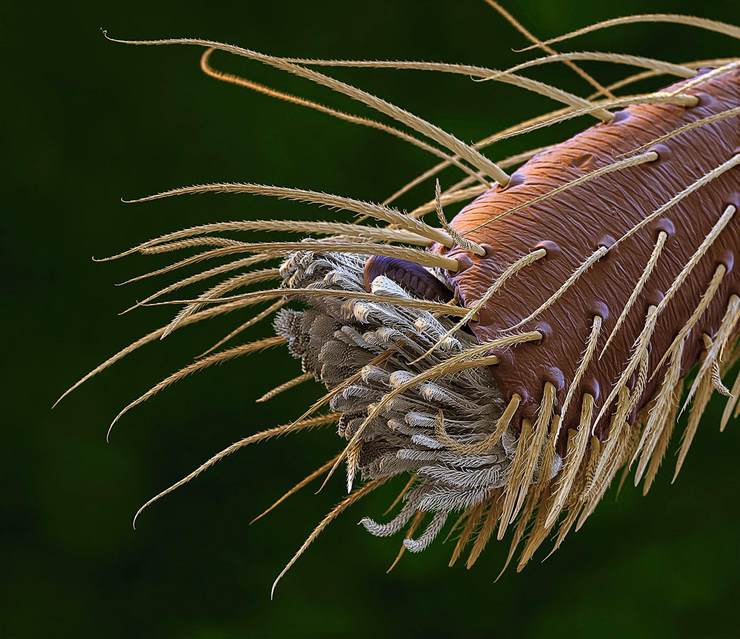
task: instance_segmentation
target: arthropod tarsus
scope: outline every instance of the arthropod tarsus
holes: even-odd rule
[[[721,379],[735,362],[740,296],[733,260],[738,234],[740,73],[737,58],[678,64],[610,53],[556,53],[549,43],[534,41],[548,55],[508,70],[426,62],[308,60],[280,58],[214,42],[179,39],[135,44],[186,44],[205,47],[201,67],[213,76],[264,91],[271,90],[213,69],[210,58],[214,49],[256,60],[348,95],[401,122],[403,130],[303,101],[304,105],[400,136],[439,158],[440,164],[399,191],[406,192],[453,164],[464,176],[409,214],[392,207],[398,193],[379,204],[307,190],[251,184],[216,184],[179,188],[142,199],[217,191],[249,193],[324,205],[362,216],[362,221],[301,222],[274,220],[210,223],[152,239],[116,256],[198,250],[159,273],[223,257],[228,261],[160,289],[138,305],[159,303],[163,296],[217,277],[224,278],[193,299],[173,300],[183,306],[172,321],[113,356],[83,381],[137,348],[191,324],[258,305],[260,309],[209,351],[129,404],[121,414],[186,376],[223,361],[282,344],[302,363],[303,373],[265,396],[274,397],[311,378],[324,384],[329,392],[290,423],[237,442],[156,499],[242,446],[276,435],[335,423],[344,442],[340,452],[296,488],[346,465],[349,494],[308,539],[307,544],[340,512],[391,477],[409,477],[390,522],[362,521],[376,536],[405,532],[403,549],[423,551],[449,523],[457,535],[453,561],[467,549],[471,566],[494,533],[501,539],[512,526],[511,555],[521,545],[520,568],[551,534],[559,546],[569,530],[584,524],[620,470],[632,468],[648,490],[673,434],[677,413],[690,403],[687,428],[682,436],[676,472],[680,469],[712,392],[728,394],[722,427],[734,411],[738,380],[728,389]],[[562,108],[493,135],[473,147],[407,111],[315,69],[326,66],[379,67],[458,73],[484,80],[509,82],[563,103]],[[521,75],[527,66],[564,61],[578,70],[581,59],[628,63],[645,69],[612,88],[596,84],[596,95],[585,99]],[[494,163],[480,150],[493,142],[575,117],[595,117],[599,122],[567,141]],[[621,22],[670,21],[740,39],[739,28],[696,18],[663,15],[625,17]],[[680,81],[661,91],[615,97],[612,92],[645,75],[676,75]],[[220,345],[272,315],[277,336],[220,350]],[[232,234],[253,230],[291,231],[318,237],[292,242],[248,242]],[[445,218],[444,207],[457,202],[470,202],[450,223]],[[242,292],[243,287],[279,280],[277,287]],[[424,221],[425,215],[437,213],[439,226]]]

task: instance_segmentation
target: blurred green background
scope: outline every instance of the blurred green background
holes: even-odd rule
[[[125,416],[106,445],[105,428],[121,407],[241,322],[239,316],[187,329],[141,351],[85,386],[52,411],[50,405],[65,388],[109,354],[165,321],[172,308],[145,309],[120,317],[116,313],[164,281],[116,288],[114,284],[165,262],[149,256],[96,265],[89,261],[163,232],[209,221],[287,215],[332,219],[329,212],[247,196],[203,196],[132,206],[118,200],[174,186],[215,180],[239,180],[299,186],[380,200],[434,161],[396,139],[203,77],[194,48],[132,48],[104,41],[100,26],[121,37],[204,36],[282,55],[449,60],[503,68],[522,60],[523,38],[480,0],[365,2],[135,2],[4,3],[1,27],[5,93],[2,246],[4,391],[0,515],[0,636],[9,639],[32,637],[132,637],[222,639],[241,637],[736,637],[740,572],[737,462],[740,446],[737,423],[720,436],[716,397],[676,486],[669,487],[670,469],[663,469],[648,499],[628,486],[616,501],[613,490],[584,529],[544,564],[534,560],[520,576],[511,571],[494,584],[507,547],[492,543],[473,571],[445,567],[452,547],[438,543],[420,556],[406,556],[391,575],[384,574],[401,540],[373,538],[355,526],[362,514],[379,516],[400,485],[387,486],[334,523],[285,578],[270,603],[270,583],[313,526],[343,493],[339,476],[319,496],[307,489],[264,521],[249,527],[250,518],[339,448],[336,437],[326,429],[245,449],[146,512],[133,532],[130,519],[141,503],[234,440],[268,426],[290,421],[320,390],[308,385],[266,405],[252,400],[299,370],[284,351],[244,358],[192,378]],[[476,84],[465,78],[397,72],[344,70],[335,72],[471,140],[553,107],[544,99],[495,83]],[[736,0],[601,3],[577,0],[508,1],[509,8],[542,37],[617,15],[651,11],[692,13],[738,23]],[[640,25],[605,31],[563,46],[563,50],[615,50],[679,61],[738,53],[736,42],[718,35],[670,25]],[[217,55],[215,64],[360,114],[368,111],[342,97],[258,65]],[[568,136],[585,124],[582,120],[490,149],[492,159]],[[531,75],[585,95],[591,89],[566,69],[552,65]],[[584,65],[606,83],[632,72],[623,66]],[[428,184],[401,202],[408,208],[432,195]],[[269,334],[266,322],[250,335]]]

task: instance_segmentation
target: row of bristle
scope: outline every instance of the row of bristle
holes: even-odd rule
[[[466,566],[471,568],[498,526],[497,536],[500,540],[517,513],[523,507],[511,543],[506,565],[510,562],[518,545],[525,540],[516,571],[523,569],[560,519],[560,525],[556,530],[553,551],[558,549],[573,526],[579,529],[591,514],[619,471],[623,470],[622,482],[636,462],[635,486],[643,481],[643,496],[650,490],[669,445],[681,403],[684,378],[679,376],[683,342],[672,354],[671,366],[655,399],[639,414],[636,423],[629,425],[622,410],[617,411],[610,427],[610,435],[604,443],[591,433],[594,399],[589,393],[583,396],[578,427],[569,431],[563,469],[554,479],[541,478],[539,482],[531,482],[531,476],[522,474],[522,463],[513,466],[511,476],[505,487],[494,492],[488,501],[463,513],[457,526],[460,530],[450,561],[451,566],[461,557],[466,546],[470,546]],[[674,481],[681,469],[712,391],[718,389],[707,372],[697,375],[699,389],[682,437],[674,472]],[[539,418],[539,429],[525,421],[516,456],[523,461],[541,453],[546,433]],[[703,370],[709,371],[712,351],[719,352],[720,347],[706,335],[707,348],[703,360]],[[555,414],[549,425],[550,445],[544,451],[552,451],[561,416]],[[733,411],[737,394],[729,398],[719,427],[724,429]],[[553,409],[546,388],[539,416],[544,421]],[[624,389],[620,398],[620,405],[630,405],[630,393]],[[737,298],[732,299],[727,316],[734,312],[737,321]],[[727,336],[734,325],[729,320],[719,332]],[[733,359],[722,364],[722,370],[729,370]],[[424,513],[419,513],[419,519],[414,520],[416,528]],[[739,374],[734,385],[736,390],[740,383]],[[522,482],[523,477],[530,480],[527,485]],[[740,412],[739,404],[734,414]]]

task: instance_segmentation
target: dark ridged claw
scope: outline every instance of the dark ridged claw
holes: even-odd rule
[[[447,289],[442,282],[435,277],[424,268],[412,262],[396,258],[377,256],[372,256],[365,262],[364,273],[364,286],[367,291],[371,291],[371,284],[376,277],[384,275],[398,284],[416,297],[429,300],[446,302],[452,299],[453,294],[451,290]]]

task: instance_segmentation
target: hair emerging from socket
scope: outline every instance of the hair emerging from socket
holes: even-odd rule
[[[397,512],[386,524],[363,517],[362,526],[379,537],[404,532],[404,539],[393,568],[405,551],[418,552],[429,546],[454,514],[457,518],[447,537],[456,536],[450,566],[468,550],[466,565],[472,567],[495,531],[499,540],[514,526],[507,566],[522,541],[519,571],[560,521],[554,548],[558,548],[573,525],[579,528],[595,508],[618,471],[636,464],[635,484],[643,479],[647,493],[668,446],[681,400],[680,365],[684,339],[718,289],[727,268],[718,267],[699,304],[666,355],[670,364],[653,401],[638,417],[639,429],[625,427],[634,403],[626,383],[631,376],[646,377],[646,355],[658,315],[696,263],[736,213],[732,205],[721,214],[715,227],[660,304],[650,309],[622,377],[598,415],[594,413],[594,398],[587,394],[581,399],[579,428],[569,432],[563,458],[555,450],[565,406],[557,406],[553,385],[545,385],[537,415],[517,432],[511,427],[522,397],[515,395],[508,403],[497,393],[489,371],[497,362],[496,349],[516,351],[517,345],[541,339],[538,331],[510,331],[488,343],[478,344],[464,328],[509,279],[537,264],[546,251],[534,248],[508,267],[480,299],[463,308],[454,298],[429,300],[380,275],[367,291],[362,269],[369,255],[413,263],[444,287],[440,272],[456,272],[458,261],[426,250],[435,242],[480,256],[486,249],[455,232],[448,223],[445,207],[473,199],[494,184],[507,185],[510,170],[546,147],[536,148],[493,162],[481,152],[494,143],[580,116],[610,122],[613,108],[636,104],[691,104],[696,98],[684,93],[649,92],[619,97],[614,92],[647,78],[669,75],[695,79],[699,67],[716,64],[720,73],[738,66],[737,58],[679,63],[603,52],[559,54],[551,44],[600,28],[646,21],[676,23],[740,39],[738,27],[697,18],[671,15],[630,16],[587,28],[547,42],[540,41],[494,0],[485,1],[546,55],[507,70],[441,63],[282,58],[212,41],[189,39],[126,42],[147,45],[185,44],[202,47],[201,68],[208,76],[397,137],[440,161],[379,203],[304,189],[245,183],[206,184],[173,189],[135,201],[204,193],[245,193],[311,204],[356,216],[350,221],[249,220],[208,223],[159,236],[113,256],[194,253],[127,282],[174,274],[189,267],[202,268],[150,294],[131,308],[165,304],[181,306],[171,321],[121,350],[78,381],[64,395],[134,351],[190,325],[231,313],[251,312],[212,347],[129,403],[114,419],[111,428],[126,412],[186,377],[217,364],[283,345],[301,362],[303,370],[257,400],[268,401],[312,380],[322,381],[328,391],[291,422],[241,438],[147,502],[137,513],[243,447],[274,437],[335,424],[346,442],[342,449],[269,507],[258,519],[311,482],[329,477],[344,462],[349,495],[327,514],[278,577],[277,582],[324,529],[347,508],[389,480],[403,475],[403,487],[389,509]],[[507,82],[563,104],[559,108],[485,137],[471,145],[405,109],[313,69],[338,66],[403,69],[461,74],[483,81]],[[735,414],[740,376],[727,388],[722,379],[737,361],[736,336],[740,300],[733,296],[718,334],[705,339],[705,353],[686,400],[694,398],[675,471],[679,471],[713,390],[728,397],[721,428]],[[343,111],[217,69],[212,62],[216,50],[249,59],[309,80],[355,100],[396,121],[396,126]],[[586,99],[519,74],[530,66],[563,63],[596,91]],[[409,214],[392,204],[450,167],[464,176],[445,189],[437,187]],[[607,87],[579,66],[583,60],[632,65],[643,70]],[[601,356],[595,346],[602,331],[601,318],[594,316],[576,376],[567,392],[565,405],[576,401],[575,387],[590,361]],[[639,147],[629,156],[579,178],[577,184],[653,160],[655,153]],[[611,249],[601,248],[584,262],[527,320],[542,312]],[[663,233],[606,345],[606,349],[660,257],[667,237]],[[273,318],[277,336],[220,349],[256,324]],[[648,220],[739,163],[737,154],[707,176],[688,185]],[[243,241],[244,232],[297,233],[299,241]],[[615,405],[608,438],[602,443],[592,434],[596,423]],[[216,283],[185,299],[162,298],[217,277]],[[732,109],[710,120],[737,117],[739,109]],[[569,182],[539,200],[576,186]],[[436,211],[439,227],[423,219]]]

